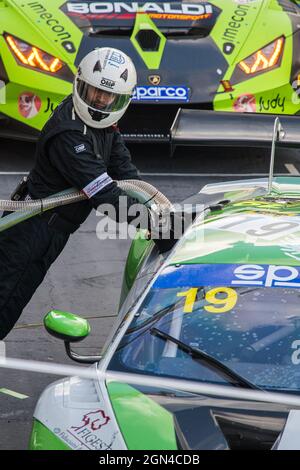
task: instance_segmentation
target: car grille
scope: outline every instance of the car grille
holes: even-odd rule
[[[136,39],[142,50],[147,51],[158,51],[160,43],[160,37],[155,31],[151,30],[140,30],[136,35]]]

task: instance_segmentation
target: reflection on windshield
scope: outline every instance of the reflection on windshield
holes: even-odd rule
[[[300,294],[299,289],[242,287],[235,288],[223,286],[199,286],[201,287],[152,288],[131,324],[111,362],[110,368],[130,372],[137,372],[225,384],[224,380],[210,369],[192,360],[188,353],[181,350],[175,344],[150,334],[148,330],[154,326],[164,332],[195,348],[202,350],[257,386],[264,388],[291,391],[300,390]]]

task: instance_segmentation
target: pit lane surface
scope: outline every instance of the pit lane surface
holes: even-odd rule
[[[96,235],[96,228],[99,218],[94,212],[77,232],[72,236],[64,251],[49,271],[43,283],[39,288],[26,308],[18,324],[5,341],[8,357],[31,359],[75,365],[66,356],[63,343],[48,335],[42,325],[42,318],[50,309],[55,308],[75,313],[89,318],[92,329],[90,337],[76,347],[76,351],[83,354],[99,354],[116,315],[123,270],[130,242],[126,240],[99,240]],[[178,149],[171,160],[168,155],[168,148],[164,146],[142,146],[131,147],[134,162],[140,169],[145,180],[153,184],[171,200],[175,202],[185,199],[209,183],[263,176],[267,176],[269,165],[269,150],[211,149]],[[15,371],[0,370],[0,449],[27,449],[31,427],[32,414],[39,395],[46,386],[58,378],[54,376]],[[28,171],[33,165],[34,144],[0,141],[0,199],[7,199],[23,173]],[[278,150],[276,155],[275,174],[300,174],[300,150]],[[29,398],[10,396],[3,393],[2,389],[7,389],[21,394]]]

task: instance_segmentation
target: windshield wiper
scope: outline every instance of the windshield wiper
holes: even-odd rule
[[[176,338],[171,336],[164,332],[156,328],[151,328],[150,333],[167,341],[169,341],[177,345],[179,349],[180,349],[188,354],[193,358],[201,362],[206,366],[223,377],[235,386],[249,389],[260,390],[260,388],[256,386],[226,366],[221,362],[200,349],[192,347],[182,342]]]

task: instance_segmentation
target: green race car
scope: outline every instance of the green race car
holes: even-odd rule
[[[79,373],[90,373],[89,377],[71,377],[59,380],[45,389],[36,406],[30,443],[31,450],[178,450],[300,449],[300,339],[299,293],[300,283],[300,177],[282,177],[275,180],[269,193],[267,179],[238,181],[207,185],[191,199],[189,203],[202,204],[202,210],[171,252],[162,255],[158,253],[156,245],[141,231],[131,245],[125,270],[119,314],[103,348],[102,357],[79,356],[70,349],[70,343],[84,339],[90,332],[88,321],[73,314],[53,310],[45,318],[46,329],[57,338],[65,340],[68,355],[76,361],[94,364],[89,367],[79,369]],[[38,368],[46,373],[48,364],[42,363]],[[77,369],[68,374],[78,375]]]
[[[300,111],[298,92],[300,88],[300,9],[295,0],[238,0],[130,2],[111,1],[17,0],[0,0],[0,135],[26,139],[36,137],[53,110],[72,89],[72,81],[78,62],[95,47],[110,46],[123,50],[132,58],[138,72],[138,83],[130,108],[120,123],[121,130],[128,141],[172,141],[176,144],[228,142],[236,143],[242,134],[245,141],[262,142],[269,139],[269,130],[261,132],[270,114],[295,115]],[[293,137],[287,137],[288,142],[295,141],[294,116],[285,126],[291,123]],[[235,132],[237,123],[241,132]],[[241,112],[246,119],[240,119]]]
[[[153,190],[155,203],[189,215],[188,225],[168,252],[161,243],[154,243],[146,230],[138,230],[130,247],[124,273],[118,313],[103,347],[101,356],[81,355],[71,345],[86,338],[91,330],[87,319],[67,312],[52,309],[45,317],[44,324],[49,334],[65,342],[66,353],[73,360],[91,366],[71,368],[67,365],[7,358],[0,359],[0,367],[69,376],[49,385],[40,396],[34,412],[30,446],[31,450],[135,450],[300,449],[300,327],[299,304],[300,274],[300,177],[272,177],[276,143],[282,130],[278,117],[275,126],[269,179],[254,179],[209,184],[188,199],[175,206],[160,192],[142,182],[132,182],[127,191],[135,191],[141,202],[148,201]],[[2,219],[2,228],[11,226],[12,218],[36,216],[39,210],[32,211],[29,200],[28,211],[20,216],[10,214]]]

